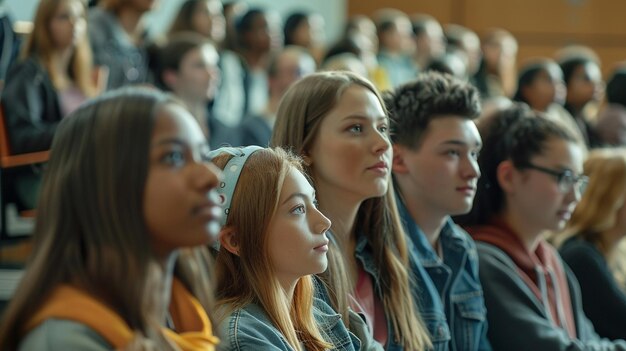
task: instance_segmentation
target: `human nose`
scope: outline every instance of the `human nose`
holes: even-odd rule
[[[374,153],[379,154],[381,154],[387,151],[391,148],[391,146],[388,135],[386,133],[379,131],[376,127],[376,131],[377,132],[373,133],[373,149]]]
[[[477,160],[472,156],[465,158],[465,162],[463,162],[462,169],[463,174],[464,178],[470,179],[479,178],[481,175],[480,169]]]
[[[314,227],[314,233],[319,234],[323,234],[327,232],[330,228],[332,223],[331,222],[327,217],[316,208],[313,210],[316,212],[317,216]]]
[[[202,191],[206,191],[207,192],[217,187],[220,182],[222,181],[223,177],[222,171],[218,168],[211,162],[199,162],[197,165],[196,172],[194,172],[192,176],[196,184],[196,188]]]

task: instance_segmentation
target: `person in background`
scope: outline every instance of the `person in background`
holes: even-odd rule
[[[245,118],[238,129],[240,134],[239,139],[239,143],[244,146],[250,145],[267,146],[269,143],[276,118],[276,114],[280,101],[290,86],[300,79],[315,72],[316,68],[315,62],[313,58],[306,49],[300,47],[292,46],[284,49],[279,52],[274,54],[270,59],[268,70],[269,100],[266,109],[261,113]]]
[[[622,67],[615,70],[612,74],[607,83],[605,96],[607,103],[599,113],[593,126],[594,132],[599,139],[599,143],[603,145],[616,146],[626,146],[626,69]]]
[[[316,61],[316,63],[320,63],[324,54],[325,32],[324,33],[325,22],[322,16],[314,13],[294,12],[286,18],[283,28],[284,46],[299,46],[305,48]]]
[[[425,69],[429,62],[442,56],[446,51],[446,41],[443,30],[440,23],[432,16],[424,14],[414,14],[411,18],[412,31],[415,44],[415,49],[413,53],[413,60],[418,70],[421,71]]]
[[[6,76],[10,66],[14,63],[17,58],[21,41],[19,39],[13,28],[13,21],[5,5],[5,0],[0,0],[0,95],[5,84]]]
[[[194,32],[181,32],[169,37],[167,42],[158,50],[155,66],[155,76],[159,87],[172,93],[184,102],[190,113],[195,117],[210,145],[214,148],[226,144],[236,144],[239,140],[234,130],[226,126],[212,116],[208,104],[215,96],[220,77],[218,65],[219,55],[214,45],[204,37]]]
[[[180,32],[194,32],[199,33],[215,44],[219,48],[225,37],[226,33],[226,24],[224,16],[222,3],[218,0],[187,0],[181,6],[168,31],[168,36],[172,36]]]
[[[375,15],[375,20],[378,37],[378,63],[384,71],[392,87],[396,87],[414,78],[418,71],[410,56],[413,50],[411,24],[406,14],[398,10],[392,9],[384,9],[378,11]]]
[[[585,56],[570,56],[558,62],[563,73],[563,77],[567,92],[564,106],[573,118],[582,134],[588,147],[598,146],[599,141],[592,128],[592,121],[596,118],[598,107],[597,105],[602,98],[604,87],[602,76],[599,65],[589,57]]]
[[[520,69],[518,81],[518,88],[513,100],[526,103],[534,110],[567,128],[578,138],[585,147],[588,145],[585,134],[570,114],[564,109],[563,105],[565,102],[567,93],[563,79],[563,74],[557,63],[550,59],[536,59],[528,62]]]
[[[7,77],[7,81],[1,98],[11,154],[20,154],[48,150],[55,134],[58,123],[88,98],[95,96],[99,90],[93,80],[92,56],[87,35],[87,24],[85,18],[85,4],[80,0],[41,0],[35,15],[33,30],[23,45],[19,61],[13,66]],[[14,188],[18,209],[35,209],[39,187],[41,180],[41,170],[30,168],[18,170],[7,179],[12,185],[8,189]]]
[[[89,29],[89,37],[94,56],[94,65],[106,68],[107,81],[106,88],[113,89],[132,84],[152,83],[152,78],[149,74],[148,43],[147,33],[142,22],[143,16],[153,9],[156,0],[101,0],[97,7],[91,8],[88,15]]]
[[[479,69],[482,56],[480,39],[476,33],[465,27],[455,24],[450,24],[445,26],[446,48],[446,52],[453,52],[458,50],[464,53],[467,58],[467,75],[472,78],[471,82],[473,83],[473,78]]]
[[[257,8],[249,10],[235,21],[238,44],[236,51],[222,51],[220,65],[222,76],[221,83],[213,105],[213,115],[220,121],[230,127],[237,127],[245,117],[262,112],[268,101],[268,88],[267,65],[272,52],[279,49],[282,45],[282,35],[279,29],[279,21],[271,12]]]
[[[516,62],[518,47],[517,41],[511,33],[503,29],[497,28],[488,31],[482,39],[482,50],[483,56],[478,71],[475,75],[473,80],[481,95],[482,99],[488,99],[503,96],[508,98],[512,98],[517,88],[517,73]]]

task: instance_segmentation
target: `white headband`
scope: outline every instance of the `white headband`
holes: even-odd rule
[[[223,180],[219,185],[217,191],[221,197],[221,203],[224,213],[221,220],[221,226],[223,227],[226,223],[230,208],[232,198],[242,169],[249,156],[255,152],[264,148],[257,146],[248,146],[244,148],[225,147],[214,150],[208,154],[211,159],[225,152],[234,156],[228,161],[223,170]]]

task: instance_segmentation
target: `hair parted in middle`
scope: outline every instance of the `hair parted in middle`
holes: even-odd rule
[[[353,228],[354,233],[363,233],[372,247],[375,262],[379,262],[380,278],[380,298],[383,303],[389,323],[399,341],[406,349],[417,350],[430,346],[430,339],[419,315],[417,305],[411,294],[411,279],[408,271],[409,257],[405,236],[395,200],[393,185],[390,180],[387,192],[384,196],[367,199],[360,206]],[[344,71],[333,71],[316,73],[305,77],[291,86],[281,101],[270,145],[285,147],[300,155],[307,155],[317,138],[323,119],[335,108],[346,89],[355,86],[363,87],[376,96],[385,114],[386,110],[382,98],[372,83],[356,74]],[[329,289],[332,306],[344,316],[344,323],[348,324],[348,296],[352,291],[341,244],[334,240],[330,241],[328,255],[328,270],[320,276]],[[305,165],[305,169],[309,175],[314,174],[311,166]],[[324,199],[318,199],[322,204]]]
[[[391,136],[392,142],[413,148],[419,148],[421,142],[430,122],[434,119],[442,117],[456,116],[472,120],[477,118],[481,112],[481,104],[478,90],[469,83],[465,82],[450,75],[436,72],[427,72],[420,75],[414,80],[404,84],[394,90],[382,94],[388,111],[391,124]]]

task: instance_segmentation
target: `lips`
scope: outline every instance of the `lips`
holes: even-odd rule
[[[380,173],[386,174],[388,172],[389,168],[386,162],[382,161],[377,163],[372,166],[368,167],[367,170],[370,170],[375,172]]]
[[[218,205],[212,201],[206,201],[196,206],[191,210],[194,215],[202,217],[210,221],[212,220],[217,221],[221,219],[222,215],[222,207]]]
[[[323,241],[323,242],[316,246],[314,248],[315,251],[324,251],[324,252],[328,251],[328,249],[329,239]]]

